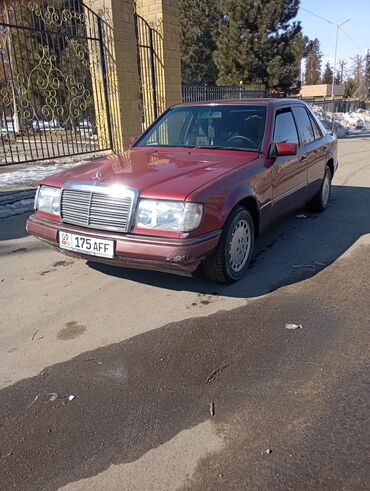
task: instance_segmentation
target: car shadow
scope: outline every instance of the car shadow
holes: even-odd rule
[[[276,223],[257,240],[255,254],[248,272],[244,279],[231,285],[222,285],[208,281],[199,270],[195,273],[195,277],[191,278],[156,272],[121,268],[92,262],[88,262],[90,267],[104,274],[140,283],[149,284],[156,287],[180,291],[187,291],[240,298],[246,298],[264,295],[286,285],[292,284],[311,277],[332,263],[356,242],[359,237],[370,232],[369,212],[370,208],[370,189],[365,187],[333,186],[331,205],[324,213],[318,214],[307,213],[305,210]]]

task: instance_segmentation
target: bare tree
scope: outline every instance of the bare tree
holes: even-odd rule
[[[356,55],[352,60],[352,76],[354,91],[353,96],[359,97],[361,99],[366,99],[368,93],[366,81],[365,57],[361,57],[360,55]]]
[[[342,84],[347,80],[348,76],[347,61],[343,60],[339,60],[338,64],[338,68],[336,71],[336,83],[341,84]]]
[[[366,94],[366,98],[368,99],[370,95],[370,52],[368,49],[366,54],[365,69],[365,74]]]

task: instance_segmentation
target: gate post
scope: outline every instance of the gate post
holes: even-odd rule
[[[104,45],[104,57],[102,68],[106,71],[103,75],[106,81],[107,95],[106,99],[109,106],[107,113],[110,120],[112,144],[114,152],[121,152],[127,148],[129,136],[137,136],[141,134],[141,116],[139,108],[139,80],[136,41],[133,0],[88,0],[84,2],[102,19],[101,26]]]
[[[153,41],[155,54],[157,58],[156,69],[157,98],[158,112],[160,114],[170,106],[182,101],[181,84],[180,30],[178,9],[176,0],[136,0],[136,12],[147,21],[153,29]]]

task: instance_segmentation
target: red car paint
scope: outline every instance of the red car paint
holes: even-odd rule
[[[138,190],[141,198],[150,198],[204,203],[204,213],[200,228],[189,233],[167,232],[156,230],[133,228],[125,234],[75,226],[63,223],[59,217],[38,211],[29,218],[26,228],[29,232],[58,249],[58,233],[62,230],[94,237],[115,239],[115,257],[109,260],[62,250],[63,253],[91,260],[126,266],[188,274],[196,269],[204,257],[215,249],[225,222],[233,208],[240,203],[245,203],[254,214],[257,234],[261,233],[272,221],[289,212],[300,207],[311,198],[320,188],[325,168],[329,164],[333,174],[337,167],[337,148],[336,139],[325,131],[319,123],[323,135],[310,144],[298,146],[297,154],[274,157],[271,153],[271,146],[276,110],[301,106],[308,108],[302,101],[291,99],[258,99],[208,103],[194,103],[193,106],[252,105],[265,105],[267,109],[266,129],[261,151],[251,151],[164,147],[133,147],[121,155],[106,157],[56,174],[43,180],[40,184],[61,188],[66,181],[74,181],[92,184],[97,172],[103,184],[121,184]]]

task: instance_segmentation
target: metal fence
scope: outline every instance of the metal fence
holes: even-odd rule
[[[136,14],[135,16],[136,22],[136,31],[138,55],[138,61],[140,85],[140,101],[142,116],[142,123],[143,129],[146,129],[157,117],[160,112],[157,89],[160,82],[160,71],[157,65],[157,57],[155,51],[156,39],[157,33],[142,17]]]
[[[279,97],[262,90],[256,90],[244,89],[243,86],[200,86],[182,85],[182,98],[183,102],[197,102],[218,100],[241,99],[246,98]],[[370,109],[370,101],[364,101],[357,99],[352,99],[341,97],[334,97],[334,100],[330,97],[314,97],[310,98],[301,98],[306,102],[312,105],[316,105],[322,107],[325,111],[332,112],[348,112],[355,111],[359,109]],[[293,96],[291,97],[301,99],[299,96]]]
[[[334,97],[334,99],[327,97],[314,97],[310,98],[302,98],[305,102],[311,105],[319,106],[324,110],[330,112],[350,112],[355,111],[359,109],[370,109],[370,102],[357,99],[352,99],[341,97]]]
[[[112,144],[106,74],[102,20],[80,0],[40,0],[33,2],[22,0],[3,0],[0,5],[0,164],[18,163],[109,150]]]
[[[214,86],[182,85],[182,98],[183,102],[196,102],[216,100],[241,99],[244,98],[261,98],[266,96],[266,92],[263,90],[254,90],[244,89],[243,86]]]

